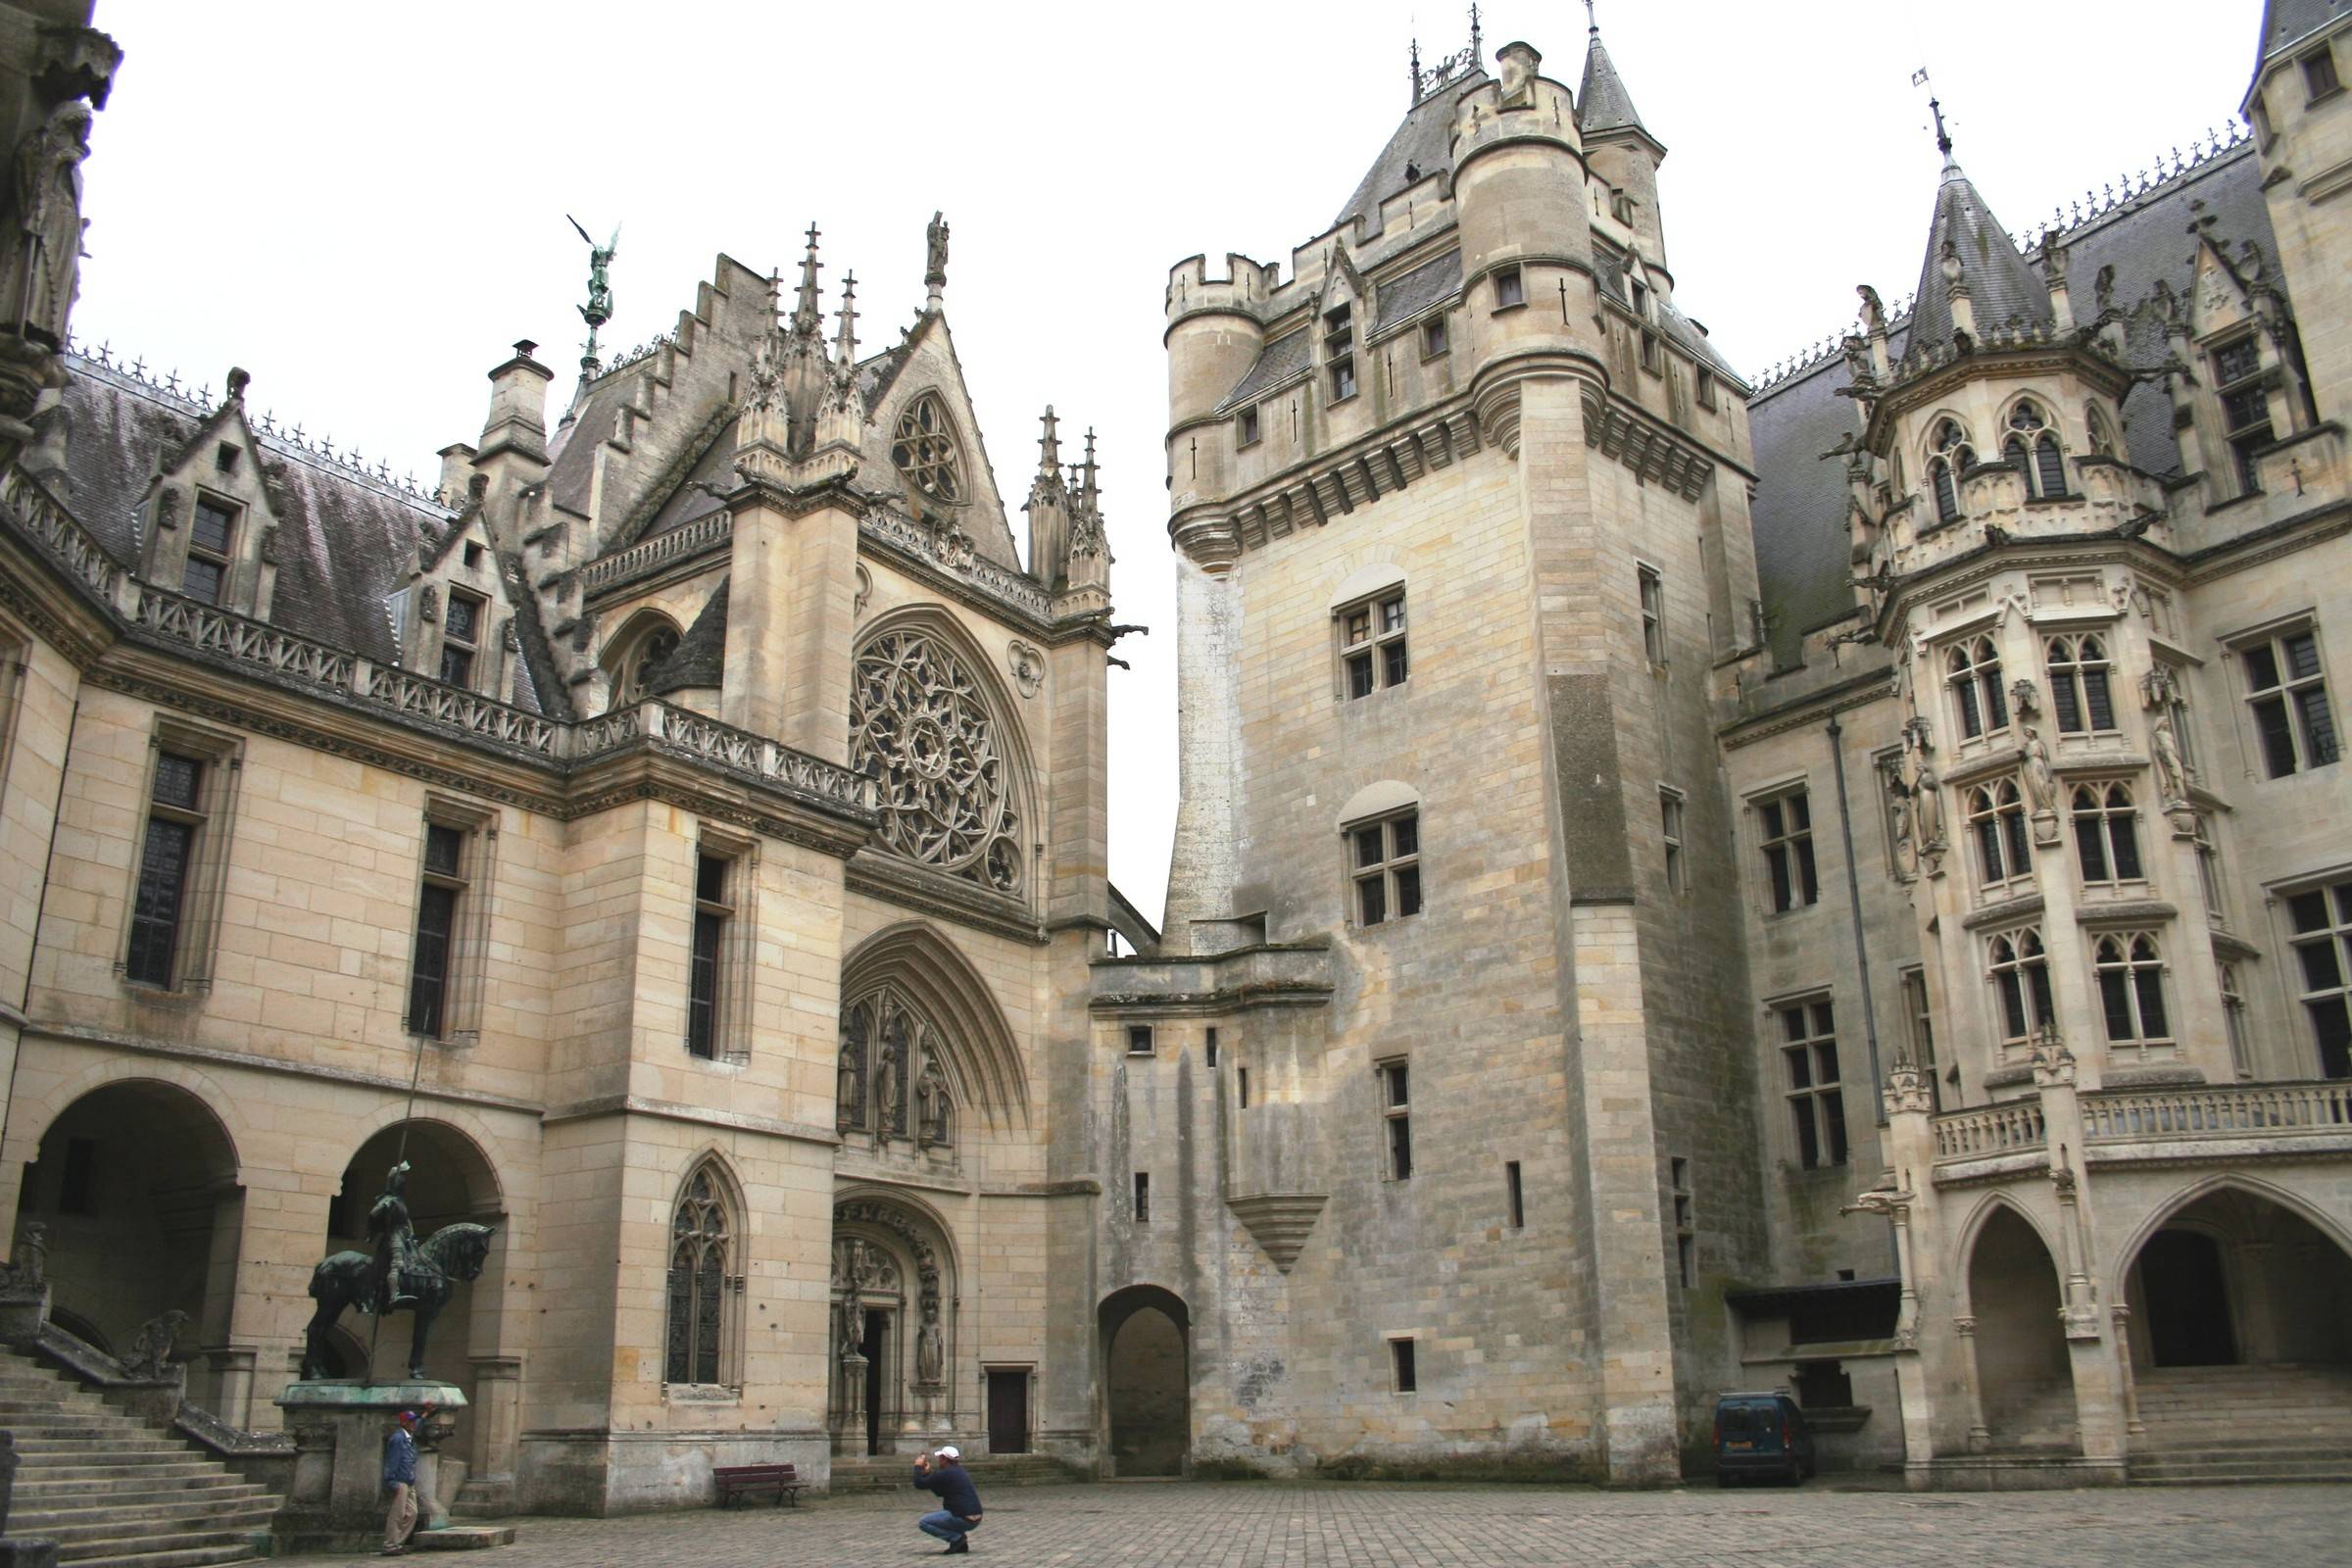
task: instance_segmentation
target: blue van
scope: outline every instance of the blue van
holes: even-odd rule
[[[1751,1476],[1772,1477],[1791,1486],[1813,1474],[1816,1468],[1814,1439],[1802,1411],[1788,1392],[1779,1391],[1764,1393],[1733,1393],[1720,1396],[1713,1420],[1717,1485],[1729,1487],[1736,1478]]]

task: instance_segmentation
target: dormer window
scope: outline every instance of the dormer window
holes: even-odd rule
[[[2004,458],[2023,475],[2028,500],[2061,498],[2067,493],[2063,459],[2058,442],[2037,406],[2030,400],[2018,403],[2009,419],[2010,433],[2003,445]]]
[[[232,443],[223,442],[218,445],[216,453],[216,467],[218,472],[224,475],[234,472],[241,455],[241,449]]]
[[[2211,351],[2211,363],[2222,413],[2226,440],[2233,456],[2241,493],[2250,494],[2260,491],[2257,454],[2275,441],[2258,342],[2251,332]]]
[[[946,506],[959,505],[964,499],[959,463],[959,447],[948,412],[935,394],[926,394],[916,399],[898,418],[891,451],[892,461],[910,488],[921,497]]]
[[[231,505],[201,494],[196,500],[181,592],[187,597],[215,607],[220,604],[230,570],[238,511]]]
[[[1957,486],[1958,475],[1975,463],[1974,453],[1967,443],[1965,433],[1955,420],[1945,419],[1937,426],[1935,438],[1935,453],[1929,464],[1930,477],[1935,496],[1938,522],[1947,523],[1956,520],[1961,514]]]
[[[480,633],[485,619],[486,602],[477,596],[454,590],[450,593],[445,618],[439,676],[444,683],[465,687],[471,687]]]
[[[1352,310],[1347,303],[1324,314],[1324,346],[1332,403],[1343,402],[1356,395],[1357,389],[1353,349]]]
[[[1645,284],[1636,281],[1631,284],[1632,307],[1635,314],[1645,321],[1650,319],[1649,291]]]
[[[2340,83],[2333,61],[2331,48],[2324,46],[2312,54],[2305,56],[2298,62],[2302,70],[2309,102],[2316,103],[2340,90]]]

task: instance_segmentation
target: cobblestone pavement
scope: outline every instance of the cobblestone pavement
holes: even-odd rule
[[[1879,1568],[1907,1563],[2016,1565],[2020,1568],[2160,1568],[2169,1564],[2340,1564],[2352,1559],[2352,1487],[2179,1488],[1960,1495],[1840,1489],[1833,1479],[1792,1492],[1759,1489],[1621,1493],[1529,1487],[1135,1483],[997,1489],[970,1556],[1029,1568],[1513,1568],[1556,1563],[1591,1568],[1737,1564],[1741,1568]],[[481,1568],[744,1568],[887,1564],[940,1553],[913,1526],[925,1498],[908,1492],[812,1500],[798,1509],[760,1506],[599,1520],[520,1520],[516,1544],[485,1557],[457,1559]],[[290,1558],[272,1565],[317,1564],[349,1559]]]

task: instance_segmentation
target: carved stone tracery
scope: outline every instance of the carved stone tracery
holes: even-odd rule
[[[923,631],[905,629],[883,633],[858,654],[852,687],[852,767],[877,781],[884,843],[892,852],[1006,894],[1018,894],[1022,880],[1021,829],[1008,766],[1000,752],[998,732],[976,677],[960,658]]]

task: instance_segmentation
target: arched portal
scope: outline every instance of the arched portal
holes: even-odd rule
[[[1994,1448],[2076,1446],[2075,1406],[2071,1370],[2060,1318],[2062,1299],[2057,1271],[2046,1246],[2031,1224],[2014,1209],[2002,1203],[1984,1220],[1971,1250],[1968,1276],[1983,1421]]]
[[[835,1453],[875,1455],[911,1450],[948,1441],[956,1431],[960,1404],[956,1378],[959,1296],[952,1248],[936,1215],[901,1195],[868,1188],[841,1196],[835,1206],[831,1258],[832,1347],[829,1391],[829,1417]]]
[[[2352,1362],[2352,1319],[2342,1306],[2352,1296],[2352,1258],[2334,1239],[2279,1201],[2244,1188],[2225,1185],[2194,1193],[2163,1214],[2141,1243],[2126,1276],[2126,1300],[2132,1309],[2133,1361],[2143,1369]]]
[[[426,1374],[463,1388],[470,1404],[476,1395],[469,1346],[496,1344],[494,1320],[504,1272],[507,1227],[503,1190],[488,1156],[468,1134],[450,1124],[432,1119],[415,1119],[384,1126],[365,1141],[347,1164],[337,1194],[330,1203],[320,1257],[342,1250],[369,1251],[368,1216],[394,1164],[404,1159],[411,1167],[404,1194],[416,1236],[421,1241],[445,1225],[463,1221],[493,1226],[490,1256],[479,1281],[456,1283],[451,1299],[436,1317],[426,1351]],[[336,1344],[355,1363],[347,1374],[389,1381],[405,1378],[414,1321],[405,1312],[382,1321],[353,1309],[345,1311],[338,1326],[350,1339]],[[460,1411],[456,1451],[473,1451],[468,1411]],[[485,1319],[480,1333],[475,1328],[477,1313]]]
[[[175,1354],[189,1363],[189,1398],[210,1410],[220,1404],[212,1362],[202,1351],[227,1348],[244,1213],[237,1152],[218,1114],[189,1091],[156,1080],[128,1079],[97,1088],[70,1104],[42,1134],[36,1160],[24,1170],[17,1233],[32,1222],[43,1226],[54,1317],[63,1327],[80,1323],[103,1348],[129,1347],[144,1322],[175,1309],[187,1315]],[[246,1417],[242,1409],[218,1412],[235,1421]]]
[[[1102,1374],[1104,1437],[1108,1473],[1120,1476],[1172,1476],[1184,1473],[1190,1450],[1189,1311],[1181,1298],[1156,1286],[1134,1286],[1114,1293],[1099,1306]]]

